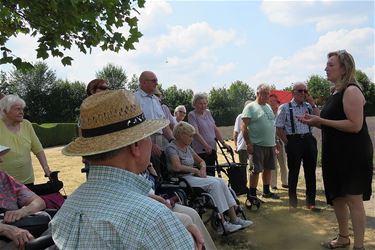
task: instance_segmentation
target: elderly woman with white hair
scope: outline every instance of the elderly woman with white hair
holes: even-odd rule
[[[11,148],[10,152],[5,156],[3,157],[3,161],[0,165],[0,170],[5,172],[19,181],[29,186],[32,186],[34,182],[34,174],[30,152],[31,151],[35,154],[41,165],[46,176],[49,176],[51,172],[42,146],[30,122],[24,118],[25,101],[16,95],[7,95],[0,100],[0,144]]]
[[[220,178],[211,176],[206,176],[206,162],[196,154],[194,150],[190,147],[195,131],[194,127],[188,123],[181,121],[174,127],[173,132],[175,139],[168,146],[166,150],[168,168],[179,176],[183,177],[192,187],[199,187],[211,194],[214,200],[217,205],[218,211],[221,214],[228,210],[230,221],[226,222],[223,215],[221,217],[224,227],[227,232],[233,232],[245,227],[252,225],[252,221],[242,219],[237,216],[235,210],[236,202],[224,180]]]
[[[181,121],[183,121],[186,116],[186,112],[187,112],[185,107],[184,105],[180,105],[176,107],[174,111],[174,118],[176,122],[176,124]]]
[[[208,105],[208,99],[206,94],[202,93],[198,93],[193,96],[192,103],[194,110],[188,113],[188,122],[194,127],[196,132],[192,144],[192,146],[195,151],[205,162],[209,166],[214,166],[217,158],[216,147],[216,139],[220,141],[222,145],[231,150],[230,146],[226,144],[219,130],[216,125],[211,112],[207,109]],[[210,168],[206,170],[208,175],[215,176],[215,168]]]

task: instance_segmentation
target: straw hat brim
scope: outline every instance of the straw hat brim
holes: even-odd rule
[[[4,155],[11,150],[9,149],[11,148],[2,145],[0,145],[0,156]]]
[[[80,137],[76,139],[62,149],[62,154],[69,156],[85,156],[94,155],[111,151],[130,145],[147,137],[153,134],[161,129],[165,127],[169,124],[168,120],[161,119],[159,120],[147,120],[133,127],[107,134],[88,138]]]

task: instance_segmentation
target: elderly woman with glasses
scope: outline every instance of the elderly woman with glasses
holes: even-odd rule
[[[349,218],[351,218],[354,237],[354,244],[353,249],[364,249],[364,236],[366,224],[366,216],[363,202],[370,199],[372,191],[373,161],[373,146],[369,135],[364,112],[364,106],[366,102],[362,89],[356,79],[355,63],[352,55],[345,51],[335,51],[329,53],[325,70],[327,75],[327,79],[334,84],[333,92],[326,102],[319,116],[305,114],[300,120],[305,123],[322,128],[322,167],[325,192],[327,203],[333,206],[338,224],[338,236],[322,245],[328,249],[348,247],[350,245]]]
[[[199,187],[211,194],[216,204],[222,220],[224,227],[227,232],[233,232],[253,224],[253,222],[237,217],[235,210],[236,202],[224,180],[220,178],[211,176],[206,176],[206,164],[202,158],[200,158],[190,146],[196,129],[188,123],[181,121],[173,128],[173,133],[175,140],[170,143],[166,150],[168,168],[177,175],[182,177],[193,187]],[[230,218],[229,222],[225,221],[223,214],[227,210]]]
[[[232,150],[230,146],[226,144],[219,130],[216,125],[211,112],[207,109],[208,105],[208,99],[206,94],[202,93],[198,93],[193,96],[192,103],[194,110],[188,113],[188,121],[195,129],[195,133],[193,142],[192,147],[205,162],[209,166],[214,166],[217,158],[216,145],[216,139],[220,141],[228,150]],[[215,168],[211,168],[207,169],[207,175],[215,176]]]
[[[108,90],[108,81],[103,79],[95,79],[91,81],[90,80],[89,85],[88,83],[86,91],[88,97],[89,96],[96,93],[103,91]]]
[[[186,116],[186,109],[184,105],[180,105],[176,107],[174,111],[174,116],[176,123],[177,123],[184,120]]]
[[[11,148],[10,152],[5,156],[2,163],[0,163],[0,169],[24,184],[32,186],[34,182],[34,174],[30,152],[31,151],[35,154],[46,176],[50,176],[51,172],[42,146],[33,128],[32,124],[28,120],[24,119],[24,109],[26,105],[24,101],[16,95],[8,95],[0,100],[0,144]]]

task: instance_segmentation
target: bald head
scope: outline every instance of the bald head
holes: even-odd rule
[[[150,95],[154,94],[158,81],[158,80],[155,74],[151,71],[146,71],[142,72],[139,78],[139,80],[140,88],[146,93]]]

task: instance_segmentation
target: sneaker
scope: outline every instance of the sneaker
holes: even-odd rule
[[[225,221],[223,227],[224,225],[224,228],[226,232],[227,233],[231,233],[239,230],[243,227],[240,225],[232,224],[232,223]],[[223,234],[223,230],[222,226],[219,226],[217,230],[218,234]]]
[[[237,225],[241,225],[242,228],[248,227],[253,225],[254,224],[253,221],[249,220],[245,220],[238,217],[235,219],[236,220],[230,223]]]
[[[270,192],[268,193],[263,193],[263,197],[266,198],[276,199],[280,199],[280,198],[277,194]]]
[[[275,187],[272,187],[273,190],[278,190],[277,186],[273,186]]]
[[[282,184],[282,187],[286,189],[288,189],[290,187],[286,184]]]
[[[306,208],[311,211],[314,212],[318,213],[321,212],[321,209],[317,207],[314,205],[307,205]]]

